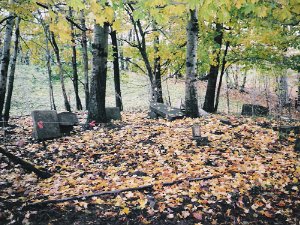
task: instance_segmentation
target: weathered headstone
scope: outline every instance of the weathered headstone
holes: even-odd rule
[[[54,138],[61,137],[60,127],[59,126],[57,112],[52,110],[37,110],[32,112],[33,124],[33,138],[37,140],[45,140]]]
[[[113,120],[121,120],[121,116],[120,109],[117,107],[108,107],[104,110],[106,110],[106,114],[107,118],[108,121]]]
[[[184,117],[184,113],[179,109],[177,108],[169,107],[162,103],[150,103],[150,108],[151,112],[163,117],[170,121],[177,119],[183,118]]]
[[[242,113],[240,114],[247,116],[267,116],[269,113],[269,109],[265,107],[260,105],[244,104],[242,108]]]
[[[73,126],[76,125],[78,125],[79,122],[76,114],[75,113],[67,112],[63,112],[58,114],[58,120],[61,131],[61,133],[69,133],[73,130]]]

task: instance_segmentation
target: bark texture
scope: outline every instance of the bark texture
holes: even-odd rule
[[[155,102],[162,103],[163,103],[163,96],[161,78],[161,59],[159,53],[159,46],[160,42],[159,38],[159,34],[156,34],[154,40],[154,87],[155,89],[154,94],[154,98]],[[156,24],[154,21],[154,24],[153,29],[156,30]]]
[[[190,20],[188,21],[187,30],[187,42],[186,65],[186,70],[185,93],[185,99],[186,115],[193,118],[198,117],[199,113],[198,112],[198,103],[196,85],[195,86],[197,69],[196,67],[197,63],[197,52],[198,32],[199,30],[197,14],[197,10],[190,10]]]
[[[107,121],[105,109],[106,82],[107,74],[107,67],[108,45],[108,30],[109,26],[106,22],[103,27],[98,24],[95,24],[94,29],[94,38],[92,46],[93,50],[93,70],[91,80],[89,108],[87,121],[89,122],[94,121],[98,123],[103,123]]]
[[[13,14],[9,13],[11,14],[8,15],[12,17],[6,21],[6,27],[4,39],[3,44],[2,55],[0,69],[0,120],[2,120],[2,114],[4,106],[5,97],[6,93],[7,80],[9,63],[10,59],[10,50],[12,35],[14,24],[14,19]]]
[[[120,83],[120,76],[119,57],[118,44],[117,37],[117,33],[114,29],[110,34],[111,34],[111,38],[113,50],[113,60],[114,76],[115,94],[116,107],[118,107],[122,112],[123,108],[122,99]]]

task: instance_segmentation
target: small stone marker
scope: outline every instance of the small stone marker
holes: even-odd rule
[[[33,124],[33,135],[34,139],[39,140],[45,140],[54,138],[61,137],[60,127],[59,126],[57,112],[53,110],[37,110],[32,112]]]
[[[80,124],[79,123],[77,116],[75,113],[67,112],[63,112],[58,114],[58,120],[61,131],[61,133],[69,133],[73,130],[73,126],[76,125]]]
[[[193,139],[192,137],[192,139],[196,141],[198,147],[199,146],[207,145],[209,141],[208,138],[209,137],[202,137],[201,134],[201,129],[199,124],[194,124],[192,128]]]
[[[150,103],[150,109],[153,116],[155,112],[155,114],[163,117],[170,121],[177,119],[183,118],[184,117],[184,113],[179,109],[177,108],[169,107],[162,103]]]
[[[120,109],[117,107],[108,107],[104,110],[106,110],[106,116],[108,121],[113,120],[121,120],[121,116]]]
[[[260,105],[244,104],[242,108],[242,113],[240,114],[247,116],[267,116],[269,113],[269,109],[265,107]]]

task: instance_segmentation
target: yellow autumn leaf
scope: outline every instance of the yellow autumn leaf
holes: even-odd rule
[[[138,202],[140,206],[141,209],[144,209],[145,208],[147,203],[147,199],[143,198],[145,199],[139,199]]]
[[[121,211],[121,214],[127,214],[125,215],[129,214],[130,210],[128,207],[124,207]]]

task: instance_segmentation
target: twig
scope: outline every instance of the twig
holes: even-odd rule
[[[94,197],[106,195],[117,195],[124,192],[133,191],[139,191],[147,189],[152,189],[154,186],[154,184],[150,184],[148,185],[144,185],[136,187],[122,189],[109,191],[97,192],[92,194],[75,196],[60,199],[48,200],[40,202],[37,202],[29,203],[22,208],[24,209],[37,206],[39,207],[41,206],[45,206],[49,204],[53,204],[71,201],[76,200],[85,200]],[[190,178],[182,179],[170,182],[166,182],[162,183],[163,187],[167,186],[171,186],[173,185],[182,183],[186,181],[188,182],[192,182],[204,180],[208,180],[221,177],[221,175],[217,175],[213,176],[195,178]]]

